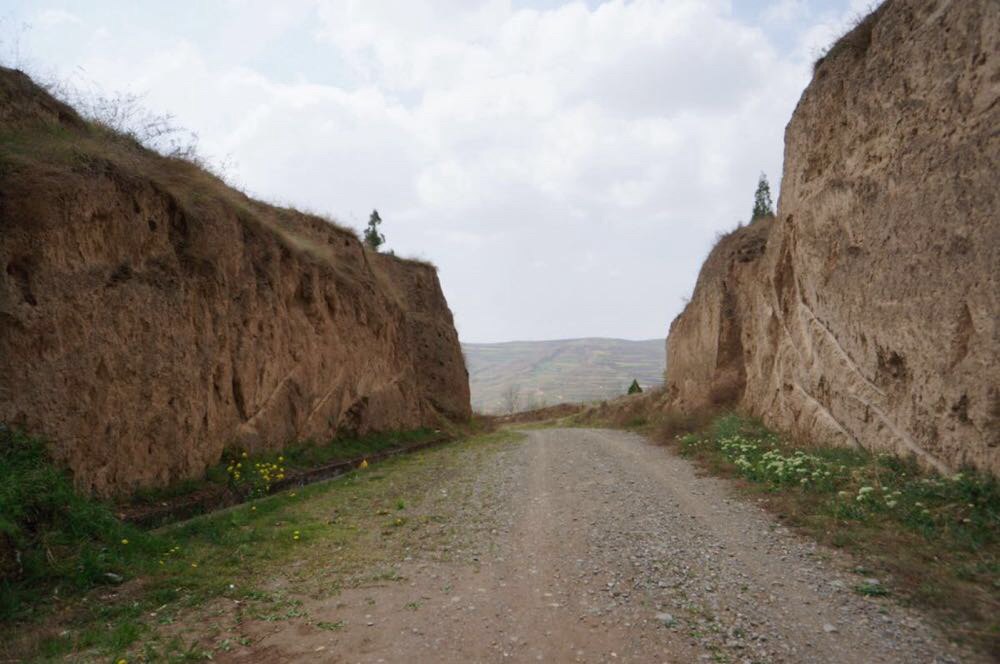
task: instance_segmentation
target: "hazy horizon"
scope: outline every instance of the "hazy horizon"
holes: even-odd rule
[[[506,344],[529,343],[562,342],[598,340],[620,341],[638,343],[653,341],[666,341],[666,334],[662,337],[652,337],[637,339],[618,337],[612,337],[591,335],[574,337],[535,339],[520,338],[500,341],[472,341],[464,339],[460,339],[460,343],[464,345],[491,345]]]
[[[144,95],[143,103],[153,112],[174,114],[178,124],[198,133],[201,151],[216,163],[228,161],[227,177],[255,197],[329,215],[359,230],[374,207],[380,210],[389,250],[435,262],[461,338],[473,343],[591,338],[661,339],[692,290],[701,263],[717,235],[748,219],[759,172],[767,172],[777,204],[785,124],[810,77],[813,59],[871,2],[864,0],[557,2],[553,0],[458,2],[304,0],[278,4],[248,0],[229,0],[172,6],[119,2],[15,0],[3,15],[0,59],[45,81],[65,81],[90,94],[125,91]]]

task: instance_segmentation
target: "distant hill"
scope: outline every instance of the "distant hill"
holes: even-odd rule
[[[594,401],[623,395],[634,378],[645,389],[662,383],[665,366],[665,341],[661,339],[636,341],[602,338],[541,341],[521,341],[485,344],[462,343],[469,373],[473,409],[486,413],[501,413],[509,410],[509,400],[505,393],[517,390],[516,410],[560,403]]]

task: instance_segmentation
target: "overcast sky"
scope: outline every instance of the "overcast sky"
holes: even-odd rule
[[[172,2],[6,1],[2,11],[2,60],[43,78],[69,80],[81,88],[145,93],[145,104],[198,133],[203,153],[229,163],[230,178],[259,198],[325,213],[359,230],[378,207],[390,249],[436,263],[463,341],[596,337],[662,338],[690,291],[715,235],[748,218],[759,172],[767,172],[778,198],[784,129],[817,55],[872,0],[663,0],[560,2],[553,0],[345,0]]]

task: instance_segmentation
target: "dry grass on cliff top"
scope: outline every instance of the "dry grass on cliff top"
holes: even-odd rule
[[[883,2],[874,2],[869,5],[868,11],[858,14],[848,27],[845,33],[834,41],[830,46],[826,48],[814,63],[813,68],[814,73],[819,71],[822,65],[843,55],[850,54],[856,57],[865,56],[871,44],[874,28],[891,0],[887,0]]]
[[[198,163],[187,159],[160,155],[124,135],[118,134],[96,123],[88,122],[83,130],[71,130],[62,125],[37,125],[0,131],[0,165],[4,179],[16,187],[19,176],[27,178],[30,187],[46,182],[55,190],[80,186],[80,181],[96,177],[108,177],[126,182],[145,180],[170,196],[186,214],[196,217],[234,216],[244,223],[252,224],[272,234],[288,249],[331,264],[335,263],[333,254],[315,237],[316,233],[346,237],[358,241],[356,233],[329,220],[307,215],[292,208],[280,208],[252,199],[225,183],[221,178]],[[307,220],[324,226],[315,233],[303,232],[302,224]]]
[[[126,181],[144,180],[170,195],[186,213],[195,216],[230,215],[273,234],[287,249],[312,257],[337,268],[339,263],[329,245],[336,239],[360,242],[357,232],[326,215],[256,201],[225,181],[223,171],[217,171],[197,153],[195,144],[167,142],[164,155],[148,145],[179,133],[169,116],[156,116],[137,106],[139,99],[127,96],[100,98],[95,102],[65,86],[57,86],[63,98],[75,102],[81,112],[54,97],[23,74],[0,66],[0,176],[13,183],[22,175],[32,187],[44,181],[57,189],[71,186],[82,178],[111,177]],[[434,267],[423,258],[399,258],[387,255],[391,259]],[[120,118],[139,118],[129,124]],[[146,129],[132,129],[135,123]]]

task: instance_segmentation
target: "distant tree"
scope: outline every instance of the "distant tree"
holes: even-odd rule
[[[501,394],[504,412],[508,414],[512,414],[518,411],[520,403],[520,387],[516,384],[510,385]]]
[[[770,187],[766,175],[762,172],[760,176],[757,188],[755,193],[753,210],[751,218],[751,223],[761,217],[774,215],[773,205],[771,196]]]
[[[364,231],[364,241],[373,250],[378,251],[380,246],[385,243],[385,236],[378,231],[382,221],[376,209],[372,211],[368,224]]]
[[[637,380],[638,379],[634,379],[632,383],[628,389],[627,394],[631,395],[633,394],[642,393],[643,391]]]

